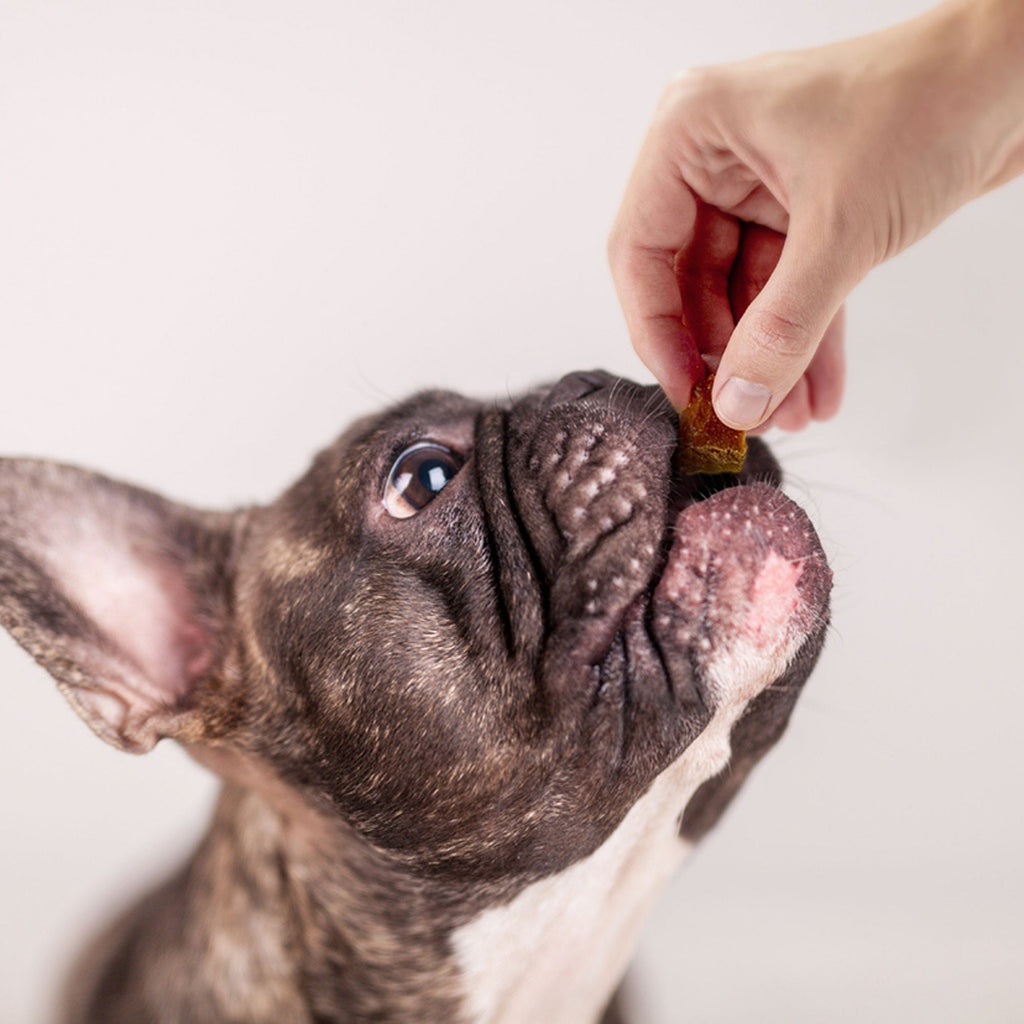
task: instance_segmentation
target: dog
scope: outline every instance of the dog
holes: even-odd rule
[[[690,477],[673,470],[678,420],[659,390],[588,371],[497,404],[434,390],[355,423],[276,502],[229,512],[200,511],[81,469],[28,459],[0,459],[0,622],[51,673],[75,710],[102,739],[125,751],[143,752],[170,736],[224,781],[208,833],[183,868],[121,916],[85,950],[66,989],[66,1024],[333,1024],[337,1022],[572,1024],[621,1019],[617,991],[647,909],[688,850],[714,825],[754,765],[782,734],[826,632],[831,573],[807,515],[781,493],[779,465],[756,439],[739,476]]]

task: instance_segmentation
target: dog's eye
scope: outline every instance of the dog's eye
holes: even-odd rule
[[[393,518],[403,519],[413,516],[429,504],[450,481],[462,466],[463,459],[447,448],[434,442],[420,442],[408,448],[398,457],[391,470],[385,488],[383,502],[386,509]]]

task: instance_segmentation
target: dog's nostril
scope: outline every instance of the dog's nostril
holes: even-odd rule
[[[550,408],[555,405],[580,399],[598,390],[612,386],[619,379],[612,374],[599,370],[577,371],[567,374],[551,388],[545,400],[545,406]]]

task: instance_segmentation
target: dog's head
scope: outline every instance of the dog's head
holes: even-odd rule
[[[164,735],[175,737],[209,763],[256,765],[322,810],[339,814],[373,846],[422,873],[463,879],[536,878],[559,870],[596,849],[669,765],[681,765],[676,798],[684,836],[697,837],[711,825],[753,764],[778,737],[819,649],[825,628],[830,574],[805,514],[779,492],[777,464],[757,442],[739,479],[683,477],[672,471],[677,419],[659,392],[596,373],[576,374],[507,403],[478,403],[450,393],[426,393],[353,426],[275,503],[227,514],[199,512],[81,470],[25,460],[0,461],[0,621],[55,676],[74,707],[103,738],[125,749],[143,751]],[[714,723],[721,742],[687,758]]]

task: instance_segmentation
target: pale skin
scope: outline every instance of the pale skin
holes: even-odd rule
[[[634,348],[679,410],[687,405],[692,385],[713,369],[715,410],[724,422],[741,429],[802,429],[813,419],[827,419],[839,409],[844,387],[843,303],[856,284],[874,267],[922,238],[964,203],[1024,173],[1024,0],[952,0],[914,19],[873,34],[809,50],[763,56],[740,63],[687,71],[669,83],[640,151],[609,241],[610,264]]]

